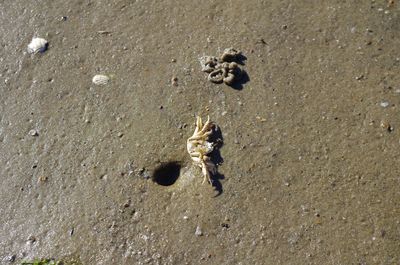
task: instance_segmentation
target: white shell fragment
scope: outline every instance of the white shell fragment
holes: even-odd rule
[[[387,101],[382,101],[380,104],[381,107],[385,108],[389,106],[391,104]]]
[[[48,46],[48,41],[42,38],[33,38],[29,45],[28,46],[28,53],[38,53],[38,52],[42,53],[46,51]]]
[[[203,233],[200,226],[197,226],[195,231],[195,235],[198,236],[202,236],[203,234]]]
[[[39,134],[37,130],[33,129],[29,131],[29,135],[34,136],[38,136]]]
[[[107,84],[110,80],[110,78],[108,76],[104,75],[95,75],[92,80],[93,83],[97,85],[103,85]]]

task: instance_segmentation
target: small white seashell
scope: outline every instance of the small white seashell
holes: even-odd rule
[[[40,52],[42,53],[47,50],[48,44],[47,40],[41,38],[33,38],[31,42],[28,46],[28,53],[36,53]]]
[[[387,101],[382,101],[380,104],[381,107],[385,108],[389,106],[391,104]]]
[[[93,83],[97,85],[103,85],[107,84],[110,80],[110,78],[108,76],[104,75],[95,75],[92,80]]]
[[[39,134],[37,130],[33,129],[29,131],[29,135],[34,136],[38,136]]]

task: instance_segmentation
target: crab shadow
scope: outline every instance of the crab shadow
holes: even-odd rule
[[[235,62],[243,66],[244,64],[245,66],[245,60],[246,62],[247,58],[246,56],[242,54],[238,54],[236,57]]]
[[[227,85],[236,90],[241,90],[244,88],[244,84],[245,84],[250,81],[250,78],[247,72],[243,69],[242,68],[242,72],[240,78],[233,83],[234,84],[229,85]],[[242,66],[244,66],[247,59],[246,55],[240,54],[236,56],[235,62],[238,64]]]
[[[216,173],[211,176],[212,184],[212,185],[218,193],[214,196],[216,197],[222,194],[223,192],[223,187],[221,181],[221,180],[225,178],[226,177],[222,174],[218,172],[218,166],[222,164],[224,161],[221,155],[220,150],[222,148],[223,144],[223,138],[222,133],[220,128],[216,126],[209,140],[214,143],[214,150],[211,152],[210,157],[211,161],[216,165]]]
[[[244,88],[244,84],[245,84],[250,81],[250,78],[248,74],[245,70],[242,70],[242,73],[240,79],[236,80],[233,84],[229,85],[228,86],[236,90],[242,90]]]

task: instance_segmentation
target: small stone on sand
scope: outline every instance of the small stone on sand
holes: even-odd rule
[[[387,101],[382,101],[380,104],[381,107],[385,108],[389,106],[389,102]]]
[[[174,86],[178,86],[178,78],[175,76],[174,75],[171,79],[171,84]]]
[[[201,230],[200,226],[197,226],[196,228],[195,235],[198,236],[202,236],[203,234],[202,230]]]
[[[37,130],[33,129],[29,131],[29,135],[34,136],[38,136],[39,134]]]

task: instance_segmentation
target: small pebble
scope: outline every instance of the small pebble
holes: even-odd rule
[[[174,75],[171,79],[171,85],[176,86],[178,86],[178,78],[175,76]]]
[[[10,255],[5,257],[3,260],[9,262],[14,262],[16,259],[16,255],[14,254],[15,255]]]
[[[394,129],[390,124],[389,122],[384,120],[383,122],[382,120],[380,124],[381,128],[382,128],[388,131],[388,132],[392,132]]]
[[[389,106],[389,102],[387,101],[382,101],[380,104],[381,107],[385,108]]]
[[[355,77],[356,80],[360,80],[364,79],[364,75],[360,75]]]
[[[140,213],[136,211],[134,211],[132,217],[133,221],[139,221],[140,217]]]
[[[266,119],[259,116],[256,116],[256,119],[262,122],[266,122],[267,120]]]
[[[179,124],[178,127],[179,129],[183,129],[187,127],[187,124],[185,123],[181,124]]]
[[[171,58],[171,62],[175,63],[177,61],[174,57],[172,60]]]
[[[189,217],[185,215],[186,216],[183,216],[184,221],[185,220],[188,220],[189,218]]]
[[[200,226],[197,226],[196,228],[195,235],[198,236],[202,236],[203,234],[202,230],[201,230]]]
[[[230,225],[227,223],[223,223],[222,222],[221,227],[225,229],[229,229]]]
[[[47,182],[48,178],[49,177],[45,176],[42,175],[38,177],[38,183]]]
[[[118,136],[120,139],[123,135],[123,133],[121,132],[120,133],[119,131]]]
[[[151,176],[148,171],[144,171],[142,175],[144,179],[150,179],[151,177]]]
[[[30,235],[27,240],[29,243],[34,243],[36,240],[35,236],[31,235]]]
[[[124,208],[128,208],[129,207],[131,202],[130,201],[129,199],[127,202],[125,202],[123,206]]]
[[[38,136],[39,134],[37,130],[33,129],[29,131],[29,135],[34,136]]]

